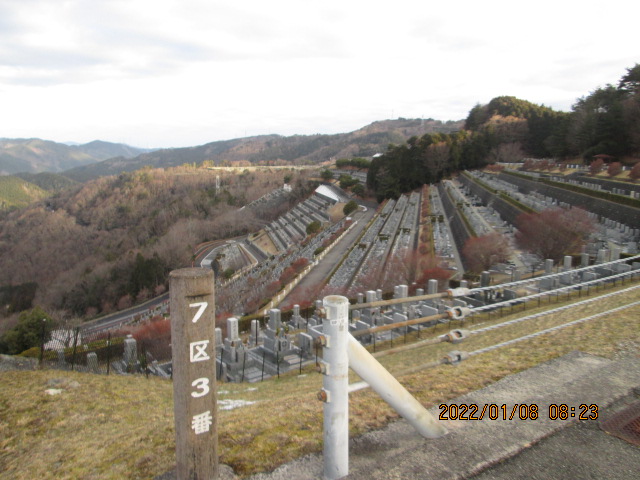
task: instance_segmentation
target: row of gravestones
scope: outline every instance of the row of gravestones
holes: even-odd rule
[[[382,272],[380,270],[389,256],[391,251],[395,246],[395,236],[399,233],[400,241],[405,232],[409,238],[409,242],[416,237],[417,233],[415,228],[406,231],[402,226],[402,222],[406,215],[417,218],[417,211],[421,197],[420,193],[414,192],[413,197],[406,195],[401,195],[388,214],[384,215],[386,221],[382,227],[379,234],[373,238],[371,246],[354,274],[354,281],[352,285],[352,290],[359,290],[359,280],[365,278],[370,278],[372,275],[379,279]]]
[[[106,373],[129,374],[150,374],[166,378],[171,377],[171,361],[158,362],[146,351],[139,352],[137,341],[132,335],[127,335],[123,342],[123,352],[121,357],[107,360],[109,365],[100,360],[96,352],[84,352],[82,348],[78,348],[78,352],[70,360],[62,348],[55,350],[58,358],[48,362],[60,370],[71,370],[90,373],[102,374]]]
[[[312,197],[299,204],[293,209],[272,222],[268,225],[265,229],[279,251],[284,251],[297,243],[306,236],[306,226],[314,221],[324,224],[330,220],[325,210],[330,207],[331,203],[315,194]]]
[[[640,229],[640,218],[639,209],[630,206],[613,203],[608,201],[583,194],[571,191],[558,187],[511,175],[501,172],[498,177],[517,186],[520,192],[525,194],[529,194],[534,191],[546,196],[553,198],[556,202],[564,202],[570,205],[579,207],[591,212],[595,213],[600,217],[609,218],[635,229]]]
[[[316,338],[322,334],[322,318],[315,314],[307,318],[301,316],[297,304],[289,321],[282,321],[280,309],[270,309],[266,326],[261,328],[260,320],[252,320],[249,337],[246,342],[240,336],[238,318],[227,318],[227,335],[224,339],[221,328],[216,328],[216,359],[217,377],[223,381],[242,382],[255,382],[299,368],[316,360]],[[350,330],[355,332],[377,326],[392,324],[443,313],[452,307],[461,306],[479,307],[497,301],[516,299],[519,295],[514,289],[504,288],[501,292],[481,291],[470,296],[451,299],[435,299],[414,301],[393,305],[384,312],[379,306],[353,310]],[[601,249],[597,255],[592,269],[576,272],[572,265],[573,257],[565,256],[562,265],[557,267],[558,275],[540,278],[534,291],[544,291],[588,281],[606,278],[619,273],[636,272],[640,276],[640,261],[630,265],[623,262],[612,264],[606,263],[618,259],[620,251]],[[160,364],[145,354],[141,355],[138,351],[136,340],[130,335],[124,341],[123,358],[110,362],[110,370],[115,373],[148,373],[164,377],[171,376],[171,362]],[[359,341],[366,344],[392,340],[405,334],[433,326],[446,320],[433,320],[428,323],[359,336]],[[91,352],[86,354],[86,362],[74,366],[75,370],[105,374],[105,368],[99,364],[97,353]],[[357,303],[382,301],[382,290],[357,294]],[[394,288],[394,298],[409,298],[407,285],[401,285]],[[426,293],[432,294],[438,291],[438,280],[429,280]],[[549,259],[544,262],[545,274],[554,274],[554,261]],[[482,272],[481,277],[481,286],[489,286],[491,279],[489,272]],[[590,258],[588,254],[581,254],[580,268],[589,266]],[[69,366],[61,350],[59,354],[61,364]],[[516,269],[514,279],[519,282],[522,273]],[[467,281],[461,281],[460,288],[468,288]],[[419,288],[415,296],[422,296],[425,292]],[[321,301],[317,301],[317,307],[321,307]]]
[[[288,255],[282,254],[267,258],[247,270],[245,274],[236,276],[232,280],[222,283],[219,276],[216,280],[216,289],[219,298],[225,298],[224,305],[220,302],[215,306],[219,310],[225,310],[231,307],[236,307],[251,300],[247,294],[263,298],[263,293],[258,289],[249,287],[251,281],[255,281],[257,285],[267,285],[271,282],[279,279],[284,269],[288,267],[296,260],[303,257],[312,262],[315,251],[328,238],[344,225],[344,221],[340,221],[320,233],[304,246],[298,247]]]
[[[471,236],[471,235],[463,221],[460,213],[453,203],[441,181],[438,185],[438,191],[444,211],[445,215],[448,220],[449,229],[459,252]],[[461,261],[467,269],[466,259],[462,256]]]
[[[268,205],[275,202],[279,202],[282,197],[289,194],[290,190],[281,187],[268,193],[250,203],[246,205],[247,208],[251,208],[262,205]]]
[[[379,215],[376,216],[371,224],[357,244],[351,249],[349,253],[328,281],[328,285],[332,287],[343,287],[350,283],[368,251],[371,244],[377,237],[383,226],[386,218],[395,204],[395,200],[389,200],[385,205]]]
[[[316,338],[322,334],[322,318],[315,314],[307,318],[301,317],[299,306],[295,305],[290,321],[284,322],[281,318],[281,312],[277,309],[270,309],[265,329],[261,327],[259,320],[252,320],[249,337],[246,342],[239,336],[238,319],[234,317],[227,319],[227,336],[223,339],[221,328],[216,329],[216,359],[218,378],[224,381],[238,382],[242,381],[255,382],[296,369],[316,361]],[[452,305],[440,299],[393,305],[389,311],[383,312],[379,307],[354,310],[350,330],[356,331],[404,321],[445,312],[450,306],[466,306],[467,302],[455,298]],[[440,322],[436,320],[431,323],[407,327],[402,332],[388,331],[364,335],[358,339],[365,344],[389,340],[409,332],[426,328]],[[358,294],[358,303],[377,301],[382,299],[382,290]],[[407,285],[395,287],[394,298],[409,298]],[[438,286],[437,279],[428,282],[428,293],[436,293]],[[418,289],[415,295],[424,295],[424,290]],[[321,306],[322,301],[317,301],[317,307]]]
[[[444,216],[444,211],[437,188],[430,188],[430,205],[432,217],[431,228],[431,235],[433,239],[436,256],[447,258],[454,258],[454,248],[455,246],[449,230],[444,222],[445,221],[440,221]]]
[[[566,180],[578,185],[601,190],[608,191],[622,195],[628,195],[637,198],[640,193],[640,185],[636,184],[625,184],[621,187],[622,184],[603,179],[588,177],[582,174],[575,174],[568,176]],[[553,180],[558,181],[554,176]]]
[[[510,195],[522,203],[538,210],[555,207],[569,208],[573,207],[570,203],[553,198],[536,191],[531,191],[527,194],[519,192],[515,184],[510,184],[502,179],[496,179],[494,176],[477,172],[468,172],[473,176],[478,178],[489,185],[493,188],[509,191]],[[636,249],[636,243],[640,237],[640,228],[634,228],[628,224],[625,224],[594,212],[588,212],[589,216],[593,219],[598,222],[603,230],[602,237],[616,242],[620,244],[628,244],[628,253],[635,253]],[[513,177],[505,176],[505,178],[515,178]]]
[[[474,195],[480,198],[483,204],[491,206],[499,215],[502,219],[511,225],[515,225],[517,219],[523,212],[519,208],[508,202],[501,197],[488,190],[465,175],[459,177],[460,182]],[[489,175],[489,179],[481,178],[478,172],[466,172],[470,175],[479,179],[484,183],[488,184],[496,190],[508,190],[513,197],[515,189],[509,186],[500,189],[495,185],[490,185],[495,182],[494,176]]]

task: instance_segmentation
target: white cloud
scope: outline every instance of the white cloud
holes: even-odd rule
[[[398,0],[393,3],[355,0],[340,1],[180,0],[4,0],[0,5],[0,99],[4,114],[0,118],[0,136],[38,136],[60,141],[88,141],[97,138],[143,146],[181,146],[199,144],[218,139],[265,133],[295,134],[330,133],[353,130],[372,121],[393,117],[430,117],[444,120],[464,118],[472,106],[500,95],[509,95],[567,110],[579,96],[607,83],[615,83],[637,60],[635,25],[640,7],[625,0],[611,0],[605,10],[600,2],[586,1],[578,6],[544,0],[526,6],[501,0],[467,1],[434,5],[422,1]]]

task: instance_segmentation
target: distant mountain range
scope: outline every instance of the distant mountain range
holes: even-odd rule
[[[82,165],[86,165],[102,161],[112,157],[131,158],[151,150],[131,147],[127,145],[105,142],[96,140],[92,142],[80,145],[69,145],[41,139],[11,139],[1,138],[0,143],[0,174],[7,175],[21,172],[32,173],[48,172],[59,173]]]
[[[313,164],[336,158],[368,157],[380,152],[384,152],[390,143],[401,144],[411,137],[436,132],[448,133],[459,130],[464,126],[464,120],[443,122],[431,119],[399,119],[378,121],[352,132],[340,134],[322,135],[295,135],[286,137],[278,135],[266,135],[211,142],[200,146],[170,149],[162,149],[140,155],[134,158],[113,158],[97,163],[73,168],[63,174],[77,181],[84,181],[101,176],[117,174],[124,171],[134,171],[145,166],[158,167],[170,167],[190,163],[200,164],[206,160],[218,165],[228,162],[246,161],[252,164],[268,164],[272,162],[284,162]]]
[[[389,144],[401,144],[411,137],[435,132],[450,133],[463,128],[464,120],[443,122],[431,119],[395,119],[375,122],[353,132],[327,135],[295,135],[291,136],[267,135],[217,141],[193,147],[151,150],[131,147],[127,145],[96,141],[81,145],[72,145],[37,139],[0,139],[0,174],[52,172],[59,173],[73,180],[82,182],[98,177],[136,170],[146,166],[156,168],[177,166],[187,163],[199,164],[208,161],[216,165],[237,162],[248,162],[252,164],[268,164],[273,162],[299,164],[315,164],[334,158],[369,157],[380,152],[385,152]]]

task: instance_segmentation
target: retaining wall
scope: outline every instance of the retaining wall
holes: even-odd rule
[[[484,204],[491,207],[497,211],[501,218],[511,225],[515,225],[518,216],[525,212],[496,195],[464,175],[458,177],[460,182],[472,191],[470,192],[480,198]]]

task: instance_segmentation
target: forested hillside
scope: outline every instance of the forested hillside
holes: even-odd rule
[[[144,154],[132,159],[115,158],[98,163],[72,169],[64,174],[78,181],[83,181],[105,175],[117,174],[123,171],[133,171],[145,166],[166,167],[206,162],[212,165],[222,165],[238,162],[249,164],[299,164],[316,164],[334,158],[361,156],[371,156],[385,150],[389,143],[402,143],[412,136],[432,132],[452,132],[462,128],[463,121],[443,122],[431,119],[399,119],[376,122],[350,133],[327,135],[296,135],[287,137],[276,135],[268,135],[212,142],[204,145],[186,148],[164,149]]]
[[[19,173],[14,175],[47,191],[52,192],[60,191],[73,186],[77,184],[77,182],[59,174],[44,172],[39,173]]]
[[[15,176],[0,176],[0,211],[16,208],[24,207],[37,200],[44,198],[48,193],[36,185]]]
[[[180,168],[147,170],[103,178],[63,191],[27,208],[4,214],[0,221],[0,288],[35,283],[37,287],[23,290],[34,294],[33,302],[48,309],[64,309],[76,315],[91,315],[123,308],[162,292],[166,287],[166,276],[171,269],[190,265],[195,246],[204,241],[227,238],[257,230],[272,217],[262,214],[259,219],[248,209],[238,210],[241,206],[282,185],[285,174],[292,177],[291,203],[307,193],[310,186],[303,171],[286,171],[234,174],[212,173],[208,169]],[[286,204],[268,214],[276,216],[291,205]],[[216,174],[221,176],[221,190],[216,192]]]
[[[405,144],[390,147],[383,156],[373,160],[367,178],[368,186],[376,191],[379,200],[398,196],[423,184],[435,182],[457,170],[477,168],[495,162],[520,162],[526,157],[554,157],[559,160],[569,159],[590,162],[596,154],[605,154],[630,165],[640,159],[640,64],[636,64],[622,77],[617,86],[610,85],[597,89],[585,97],[578,99],[570,112],[559,112],[547,107],[508,96],[494,98],[486,105],[477,105],[470,110],[463,131],[446,134],[431,133],[410,138]]]

